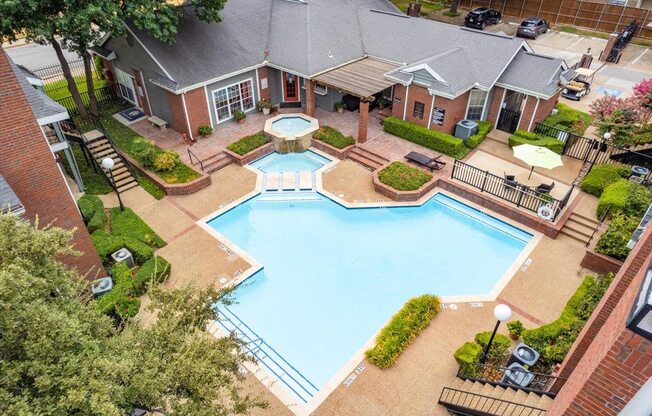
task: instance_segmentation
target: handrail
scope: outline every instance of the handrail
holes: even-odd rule
[[[612,206],[610,203],[605,211],[599,220],[598,224],[594,228],[592,233],[585,245],[585,247],[588,247],[598,230],[602,225],[608,214]]]
[[[138,178],[136,172],[132,165],[126,158],[122,153],[122,149],[118,146],[117,146],[108,132],[102,123],[100,119],[95,120],[96,126],[104,135],[107,140],[111,145],[120,159],[127,168],[134,178]]]
[[[480,394],[449,387],[444,387],[437,402],[447,407],[455,407],[460,410],[467,409],[473,409],[488,415],[488,414],[504,416],[543,416],[547,410],[544,409]]]
[[[194,164],[193,160],[193,156],[196,158],[200,165],[201,170],[204,171],[203,161],[195,154],[189,149],[191,148],[187,148],[187,150],[190,160],[191,164],[195,165]]]

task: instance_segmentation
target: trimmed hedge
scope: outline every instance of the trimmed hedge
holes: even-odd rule
[[[652,202],[652,193],[643,185],[625,179],[621,179],[616,182],[606,187],[599,200],[596,212],[597,217],[600,219],[610,205],[611,207],[609,213],[610,216],[620,213],[629,216],[640,218],[644,215],[647,209]]]
[[[339,131],[329,126],[323,126],[313,134],[313,138],[324,142],[339,149],[343,149],[344,148],[355,144],[355,139],[351,136],[345,136]]]
[[[558,103],[555,107],[558,111],[555,115],[550,115],[542,122],[544,124],[558,128],[562,130],[569,131],[578,135],[583,135],[587,128],[591,125],[592,117],[588,114],[568,106],[562,103]]]
[[[123,247],[127,248],[132,254],[136,264],[142,265],[153,256],[153,249],[146,244],[136,239],[123,236],[116,236],[109,234],[103,230],[97,230],[91,234],[91,238],[98,254],[105,265],[110,265],[113,261],[111,258],[111,254]]]
[[[455,351],[454,357],[462,372],[468,377],[474,377],[478,370],[475,364],[479,362],[482,355],[483,349],[477,342],[468,341]]]
[[[140,296],[146,293],[150,284],[159,284],[164,282],[170,274],[171,268],[170,263],[164,258],[159,256],[155,256],[143,264],[135,275],[133,289],[135,295]]]
[[[151,247],[160,248],[166,245],[165,241],[159,236],[130,208],[126,208],[122,212],[118,207],[111,209],[111,219],[110,223],[112,235],[126,237],[135,239],[147,244]]]
[[[600,237],[595,248],[596,252],[624,261],[631,250],[626,246],[639,223],[638,219],[626,216],[620,213],[616,213],[613,217],[606,231]]]
[[[525,330],[522,335],[523,341],[531,347],[540,352],[543,363],[551,366],[562,362],[579,333],[608,288],[613,278],[613,273],[596,277],[587,276],[567,303],[558,319],[548,324],[535,329]]]
[[[83,195],[77,202],[78,207],[90,233],[103,228],[106,221],[106,216],[103,203],[96,195]]]
[[[534,133],[518,129],[514,134],[510,136],[508,142],[510,147],[513,147],[524,144],[530,144],[547,148],[556,153],[561,154],[564,148],[564,143],[554,138],[540,136]]]
[[[493,357],[498,359],[502,357],[506,354],[508,350],[511,345],[511,343],[508,337],[502,334],[496,334],[488,354],[489,357]],[[484,351],[484,349],[488,343],[492,333],[491,331],[477,333],[475,337],[475,341]]]
[[[369,360],[377,366],[381,368],[389,368],[395,363],[400,355],[411,342],[429,325],[431,321],[439,312],[441,308],[440,302],[438,297],[433,295],[424,295],[410,299],[380,332],[376,339],[376,346],[366,351],[366,355]]]
[[[581,182],[580,187],[583,191],[595,196],[600,197],[604,191],[606,187],[624,178],[628,178],[631,172],[631,168],[625,165],[613,164],[605,164],[603,165],[595,165]]]
[[[237,141],[232,143],[227,146],[227,149],[241,156],[254,150],[259,147],[265,145],[268,141],[263,132],[261,132],[248,136],[246,136]]]
[[[432,179],[432,174],[428,173],[421,169],[413,167],[401,162],[393,162],[379,172],[379,179],[382,183],[400,191],[411,191],[419,189],[423,185]]]
[[[455,137],[448,134],[433,130],[393,117],[388,117],[383,121],[384,131],[404,139],[431,149],[459,159],[463,158],[467,154],[469,150],[464,144],[463,140]]]
[[[473,149],[479,145],[493,129],[493,123],[488,122],[484,121],[477,121],[478,125],[478,132],[467,139],[464,143],[467,148]]]
[[[114,285],[112,290],[98,298],[95,305],[98,310],[102,313],[112,317],[118,322],[136,316],[140,308],[140,299],[133,294],[134,282],[130,269],[123,263],[118,263],[112,268],[111,273]]]

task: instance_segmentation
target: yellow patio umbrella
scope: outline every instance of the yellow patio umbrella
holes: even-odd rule
[[[532,167],[528,178],[529,180],[535,167],[539,167],[547,169],[552,169],[563,165],[563,163],[560,155],[544,147],[527,144],[524,144],[513,147],[513,152],[514,156]]]

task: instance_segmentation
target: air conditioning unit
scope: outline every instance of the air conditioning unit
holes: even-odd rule
[[[91,284],[91,291],[94,298],[97,298],[110,291],[113,287],[113,280],[109,277],[106,277],[98,279]]]
[[[478,123],[472,120],[466,119],[459,121],[456,125],[454,136],[466,140],[470,137],[478,132]]]
[[[133,268],[135,265],[133,257],[131,253],[125,248],[121,248],[121,249],[111,254],[112,259],[117,263],[124,262],[129,268]]]

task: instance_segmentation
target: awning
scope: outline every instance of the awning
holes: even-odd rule
[[[19,215],[21,215],[26,211],[20,200],[11,187],[2,175],[0,175],[0,212],[4,213],[8,213],[10,212]]]
[[[109,50],[100,46],[93,46],[89,48],[89,51],[95,54],[100,56],[105,59],[110,61],[116,59],[116,55],[114,51]]]
[[[398,68],[398,65],[371,58],[365,58],[334,69],[317,76],[312,81],[361,98],[371,100],[373,95],[386,89],[396,83],[386,79],[384,74],[394,69]]]

